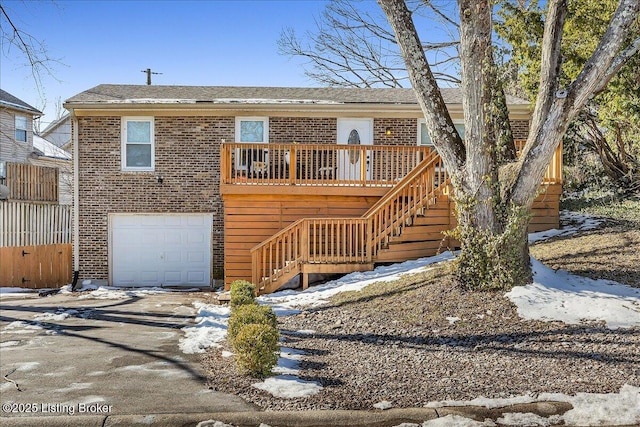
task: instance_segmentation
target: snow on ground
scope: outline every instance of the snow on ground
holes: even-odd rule
[[[296,314],[300,308],[308,308],[315,307],[325,304],[332,296],[342,292],[353,291],[358,291],[371,284],[378,282],[387,282],[399,279],[403,275],[419,273],[428,265],[453,259],[453,254],[448,252],[436,256],[407,261],[402,263],[379,267],[372,271],[352,273],[335,280],[319,285],[311,287],[304,291],[290,290],[285,290],[261,296],[257,299],[259,303],[271,305],[278,315]]]
[[[558,320],[568,324],[578,324],[585,320],[605,321],[608,328],[613,329],[635,327],[640,327],[640,289],[631,287],[607,280],[596,280],[575,275],[563,270],[555,271],[545,266],[539,261],[532,258],[534,282],[525,286],[515,287],[505,295],[518,307],[518,314],[525,319],[533,319],[547,321]]]
[[[188,326],[181,329],[186,333],[184,337],[180,339],[179,348],[185,353],[189,354],[198,353],[203,353],[208,347],[220,347],[220,342],[226,339],[228,319],[230,312],[230,308],[226,306],[206,304],[199,302],[193,302],[194,305],[197,310],[197,315],[195,319],[196,324],[193,326]]]
[[[579,323],[584,320],[603,320],[609,328],[640,327],[640,289],[634,288],[606,280],[594,280],[574,275],[562,270],[554,271],[533,258],[534,283],[523,287],[518,287],[506,294],[518,307],[518,314],[526,319],[558,320],[567,323]],[[549,400],[569,402],[575,408],[562,415],[562,421],[567,425],[594,425],[635,424],[640,423],[640,388],[626,385],[618,393],[604,394],[579,393],[574,396],[551,394],[541,394],[535,397],[527,395],[504,399],[487,399],[480,397],[468,402],[433,402],[430,406],[477,405],[489,407],[501,407],[513,404]],[[259,304],[271,305],[278,316],[294,314],[305,308],[316,307],[326,303],[330,297],[340,292],[360,290],[375,282],[396,280],[402,275],[419,273],[432,264],[453,259],[454,254],[446,253],[440,255],[377,268],[373,271],[352,273],[341,278],[303,291],[286,290],[258,297]],[[183,351],[203,352],[208,346],[215,346],[226,337],[226,326],[229,312],[227,307],[200,305],[195,326],[184,328],[185,336],[180,345]],[[297,377],[297,359],[303,355],[291,352],[291,349],[283,348],[275,373],[280,374],[254,386],[264,389],[277,396],[284,397],[295,397],[315,394],[313,385],[303,384]],[[530,234],[529,241],[534,242],[554,236],[563,235],[595,228],[602,222],[582,215],[562,212],[562,222],[570,221],[574,224],[564,229]],[[504,414],[503,424],[549,425],[556,423],[555,419],[545,419],[533,414]],[[425,426],[473,426],[496,425],[492,422],[481,423],[471,420],[451,416],[425,422]],[[447,320],[454,323],[457,319],[454,315]],[[313,331],[298,331],[298,333],[313,333]]]
[[[531,395],[518,396],[510,398],[491,399],[479,397],[470,401],[449,401],[431,402],[424,406],[434,408],[452,406],[480,406],[488,408],[498,408],[523,403],[529,403],[549,401],[564,402],[571,404],[573,408],[562,415],[546,418],[550,422],[546,425],[559,424],[561,420],[568,426],[636,425],[640,423],[640,388],[625,384],[618,393],[601,394],[591,393],[578,393],[574,396],[556,393],[542,393],[535,396]],[[533,414],[504,414],[505,420],[519,420],[520,424],[503,423],[509,425],[545,425],[540,423],[534,424],[525,424],[523,418],[527,415],[531,421],[542,418]]]
[[[319,383],[315,382],[301,380],[297,376],[300,371],[299,365],[301,360],[305,353],[302,351],[285,347],[281,347],[280,354],[277,365],[273,370],[273,372],[280,375],[270,377],[259,383],[253,384],[253,387],[264,390],[276,397],[285,398],[294,398],[305,397],[317,394],[323,388]]]
[[[554,229],[528,234],[528,240],[530,244],[543,240],[558,236],[565,236],[573,234],[580,231],[587,231],[597,229],[604,221],[603,219],[592,217],[564,210],[560,212],[560,219],[561,223],[568,224],[560,229]]]

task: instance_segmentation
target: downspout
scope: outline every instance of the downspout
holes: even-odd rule
[[[76,290],[79,274],[79,192],[79,155],[78,132],[78,121],[72,109],[71,111],[73,147],[73,229],[73,253],[74,261],[72,291]]]

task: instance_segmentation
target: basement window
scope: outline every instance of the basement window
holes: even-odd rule
[[[121,152],[122,160],[121,165],[123,171],[153,171],[155,166],[155,160],[154,121],[153,117],[122,117],[122,147]]]

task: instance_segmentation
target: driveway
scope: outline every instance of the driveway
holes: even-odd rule
[[[0,372],[3,378],[0,382],[2,417],[27,416],[98,415],[228,412],[257,410],[254,406],[237,397],[208,390],[198,354],[183,354],[179,348],[179,339],[185,335],[180,329],[193,323],[196,312],[193,302],[203,299],[204,293],[176,292],[149,293],[114,291],[105,293],[89,292],[42,297],[32,294],[0,294]]]

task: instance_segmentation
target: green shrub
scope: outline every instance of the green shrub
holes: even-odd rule
[[[256,289],[255,285],[247,281],[243,280],[236,280],[231,283],[230,290],[230,307],[236,307],[241,305],[252,304],[256,304],[255,299],[255,293]]]
[[[243,326],[234,340],[234,349],[236,352],[236,361],[239,372],[245,375],[249,375],[263,377],[270,375],[273,367],[277,364],[279,348],[279,332],[273,327],[266,324],[249,324]]]
[[[277,330],[277,319],[271,307],[267,306],[260,306],[256,304],[251,304],[247,305],[240,305],[232,309],[228,324],[228,339],[232,346],[234,345],[235,338],[243,327],[250,324],[261,324],[270,326]]]

